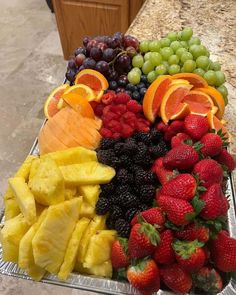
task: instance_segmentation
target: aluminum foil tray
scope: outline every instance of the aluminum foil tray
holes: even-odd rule
[[[77,289],[84,290],[96,293],[118,295],[122,294],[129,295],[139,295],[141,294],[128,283],[116,281],[114,280],[82,275],[76,273],[72,273],[66,282],[60,280],[54,275],[49,274],[44,277],[41,281],[41,283],[47,283],[60,286]],[[228,212],[228,223],[230,235],[236,239],[236,199],[233,181],[230,175],[227,185],[227,193],[230,197],[230,208]],[[15,264],[10,262],[4,262],[2,258],[2,249],[0,245],[0,274],[6,275],[23,279],[30,280],[32,279],[21,269]],[[219,294],[224,295],[236,295],[236,281],[232,279],[229,282]],[[30,154],[34,155],[38,155],[38,143],[36,139],[31,149]],[[174,293],[169,291],[163,290],[159,290],[155,295],[173,295]],[[4,224],[4,210],[0,214],[0,224]]]

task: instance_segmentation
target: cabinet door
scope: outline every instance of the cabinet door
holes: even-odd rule
[[[57,23],[64,55],[67,60],[69,57],[78,46],[82,45],[82,40],[84,36],[88,35],[90,36],[111,34],[117,31],[125,32],[127,30],[129,23],[129,0],[53,0]]]

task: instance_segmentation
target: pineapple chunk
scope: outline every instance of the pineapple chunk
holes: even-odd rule
[[[20,209],[26,220],[29,224],[33,224],[36,220],[36,207],[34,197],[23,177],[15,177],[9,179],[9,184],[13,192]]]
[[[90,220],[86,218],[83,218],[78,221],[74,231],[68,245],[64,259],[64,261],[62,265],[58,274],[58,277],[62,280],[66,280],[74,268],[76,261],[77,254],[81,239],[90,221]]]
[[[76,195],[77,191],[77,188],[75,187],[73,188],[65,188],[65,200],[69,200],[73,199]]]
[[[76,164],[65,166],[60,166],[61,171],[66,185],[71,186],[75,186],[87,184],[96,184],[107,183],[111,181],[111,180],[115,175],[115,170],[111,167],[92,161],[94,162],[89,162],[81,164]]]
[[[35,265],[32,265],[26,270],[28,275],[34,280],[36,281],[40,281],[42,279],[46,272],[44,269],[34,264]]]
[[[78,190],[79,194],[83,196],[85,201],[89,203],[91,206],[95,207],[96,204],[101,190],[99,185],[82,185],[78,187]]]
[[[95,265],[101,264],[105,262],[111,258],[111,247],[113,242],[115,241],[117,234],[115,230],[101,230],[96,232],[96,234],[92,236],[89,242],[88,248],[84,260],[83,266],[87,268],[91,268]]]
[[[83,163],[91,161],[97,161],[97,159],[96,152],[90,150],[82,147],[74,147],[65,150],[53,152],[50,153],[46,155],[48,155],[55,161],[58,166],[64,166],[68,165],[75,164]],[[41,156],[42,160],[45,156]]]
[[[63,263],[64,258],[67,247],[69,241],[78,219],[81,206],[82,202],[82,197],[80,198],[75,198],[56,205],[51,205],[48,209],[47,215],[43,221],[40,227],[36,233],[32,241],[33,253],[36,265],[44,268],[51,273],[56,274],[59,272],[61,264]]]
[[[98,216],[96,215],[92,221],[91,221],[84,234],[78,250],[78,255],[77,257],[78,263],[83,263],[87,250],[89,242],[91,238],[96,232],[98,230],[104,229],[105,227],[105,217],[103,216]]]
[[[110,278],[112,277],[112,265],[111,260],[107,260],[109,261],[104,262],[101,264],[95,265],[90,268],[86,268],[85,271],[88,274],[97,276],[101,277],[105,277]]]
[[[27,156],[25,160],[17,172],[16,171],[15,177],[23,177],[27,183],[28,180],[31,166],[33,160],[37,158],[37,157],[33,155],[28,155],[30,156]]]
[[[30,226],[24,217],[23,214],[19,214],[19,215],[13,218],[6,221],[3,228],[1,229],[0,234],[0,240],[2,245],[3,253],[3,260],[6,261],[17,263],[18,261],[19,247],[20,241],[25,234],[28,230]]]
[[[89,203],[85,202],[83,202],[81,207],[80,216],[81,217],[86,217],[90,219],[94,218],[96,214],[95,209],[95,207],[91,206]]]
[[[5,220],[8,220],[15,217],[16,216],[20,214],[20,212],[21,212],[15,197],[13,193],[13,192],[10,187],[8,187],[5,193],[3,199],[4,197],[5,215]]]
[[[61,173],[55,162],[49,157],[44,157],[40,162],[38,169],[35,175],[30,179],[29,183],[29,187],[33,193],[35,198],[37,202],[43,205],[54,205],[60,203],[64,201],[64,181]]]
[[[33,178],[37,172],[38,169],[40,164],[40,158],[37,158],[33,159],[33,160],[31,164],[29,176],[29,180]]]

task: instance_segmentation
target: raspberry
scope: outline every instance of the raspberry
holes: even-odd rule
[[[104,103],[106,105],[107,105],[111,104],[115,97],[115,93],[113,92],[109,92],[103,95],[101,100],[103,104]]]
[[[105,115],[109,112],[110,112],[111,105],[108,105],[104,107],[103,111],[103,115]]]
[[[109,121],[111,120],[115,120],[119,119],[120,116],[117,114],[111,111],[110,111],[106,113],[105,118],[103,115],[104,119],[105,119]]]
[[[97,104],[94,109],[95,115],[99,117],[101,117],[102,116],[105,105],[103,104]]]
[[[127,110],[127,109],[126,105],[122,104],[117,104],[119,105],[112,105],[111,107],[111,111],[119,115],[120,115],[124,114]]]
[[[140,112],[142,110],[142,106],[139,104],[138,103],[138,102],[134,100],[130,100],[129,102],[128,100],[127,106],[127,110],[131,112],[136,113]]]
[[[122,130],[121,133],[123,137],[127,138],[131,136],[134,131],[134,129],[130,126],[127,124],[124,123],[120,126],[122,126]]]
[[[125,122],[127,122],[131,120],[135,120],[136,122],[137,119],[134,113],[133,113],[129,111],[127,112],[124,114],[123,114],[122,118],[123,118]]]
[[[122,92],[119,92],[116,96],[114,100],[114,103],[117,104],[126,104],[129,100],[130,102],[131,97],[127,94]]]
[[[106,128],[102,128],[100,131],[101,136],[104,137],[110,137],[108,138],[112,137],[112,131],[110,131],[110,130]]]
[[[121,134],[117,132],[115,132],[114,134],[113,132],[112,138],[117,139],[121,137]]]
[[[150,128],[149,127],[149,122],[146,120],[142,118],[139,118],[136,124],[136,129],[137,131],[148,132]]]
[[[120,132],[121,132],[122,128],[120,122],[119,122],[115,120],[111,120],[107,125],[108,128],[109,126],[109,128],[113,133]]]
[[[163,132],[163,133],[167,131],[168,125],[167,125],[163,122],[162,121],[160,122],[156,125],[156,129],[161,132]]]

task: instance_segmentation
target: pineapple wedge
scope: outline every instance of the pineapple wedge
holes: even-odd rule
[[[5,216],[5,220],[8,220],[15,217],[16,216],[20,214],[20,212],[21,212],[15,197],[13,193],[13,192],[10,187],[8,187],[5,193],[3,199],[4,197]]]
[[[44,276],[46,272],[47,271],[42,268],[34,264],[35,265],[30,266],[26,271],[29,276],[34,280],[36,281],[40,281]]]
[[[58,166],[64,166],[68,165],[75,164],[83,163],[91,161],[97,161],[97,159],[96,152],[82,147],[74,147],[65,150],[53,152],[46,154],[48,155],[55,161]],[[41,158],[43,159],[46,155],[44,157],[44,154]]]
[[[74,268],[76,261],[77,254],[81,239],[90,221],[90,220],[86,218],[81,218],[77,223],[74,231],[67,247],[66,253],[65,255],[63,264],[61,266],[60,270],[58,274],[59,279],[64,280],[66,280]]]
[[[71,186],[76,186],[88,184],[99,184],[106,183],[110,182],[113,177],[115,176],[115,170],[111,167],[98,163],[99,162],[91,161],[93,162],[88,162],[81,164],[76,164],[65,166],[60,166],[61,171],[66,185]]]
[[[33,178],[37,172],[38,169],[40,164],[40,158],[37,158],[33,159],[33,160],[31,164],[29,175],[29,180]]]
[[[24,217],[23,214],[19,214],[19,215],[13,218],[6,221],[3,228],[1,229],[0,234],[0,241],[2,245],[3,253],[3,260],[6,261],[17,263],[18,262],[19,246],[20,242],[22,238],[28,230],[30,226]]]
[[[78,193],[85,198],[83,199],[92,206],[95,207],[96,204],[101,190],[99,185],[82,185],[78,187]]]
[[[45,206],[49,205],[54,205],[62,202],[65,200],[64,193],[64,181],[60,170],[56,164],[51,158],[47,156],[41,159],[40,163],[35,175],[29,180],[29,187],[34,195],[37,202]]]
[[[84,267],[89,268],[93,267],[95,265],[101,264],[109,260],[110,260],[112,243],[115,241],[117,234],[118,233],[114,230],[101,230],[96,232],[96,234],[91,237],[86,254],[83,265]]]
[[[15,177],[9,179],[9,185],[13,192],[20,209],[26,220],[29,224],[33,224],[36,220],[36,207],[34,197],[23,177]]]
[[[69,241],[78,219],[81,206],[82,202],[82,197],[80,198],[75,198],[56,205],[53,205],[48,208],[47,214],[41,225],[35,235],[32,241],[33,252],[35,264],[45,269],[51,273],[56,274],[58,273],[63,262],[67,247]]]
[[[83,202],[81,207],[80,216],[81,217],[86,217],[90,219],[94,218],[96,214],[95,209],[95,207],[91,206],[89,203],[85,202]]]
[[[69,200],[73,199],[76,195],[77,191],[77,188],[75,187],[73,188],[65,188],[65,200]]]
[[[37,158],[36,156],[32,155],[28,155],[23,163],[16,173],[15,176],[16,177],[23,177],[27,183],[29,177],[31,165],[33,160]]]
[[[92,266],[91,268],[86,268],[84,272],[90,275],[92,275],[102,277],[111,278],[112,276],[112,265],[111,260],[107,260],[109,261],[104,262],[101,264]]]

